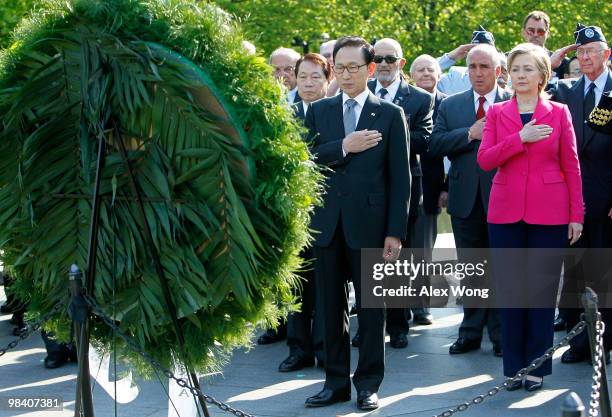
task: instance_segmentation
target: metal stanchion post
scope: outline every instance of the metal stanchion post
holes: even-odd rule
[[[78,266],[73,264],[70,269],[69,276],[69,286],[72,298],[69,310],[75,329],[77,354],[79,367],[77,379],[77,386],[75,408],[75,417],[94,417],[93,401],[91,387],[89,363],[85,356],[88,352],[88,320],[89,308],[82,294],[82,273]],[[87,342],[87,346],[83,345]]]
[[[580,397],[574,392],[570,392],[564,399],[561,408],[561,417],[584,417],[584,413],[585,409],[584,405]]]

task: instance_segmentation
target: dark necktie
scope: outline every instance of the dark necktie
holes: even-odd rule
[[[384,88],[381,88],[379,91],[379,97],[384,100],[385,100],[387,95],[388,95],[388,90]]]
[[[591,83],[585,96],[584,103],[584,122],[586,123],[589,117],[595,106],[595,84]]]
[[[358,103],[353,99],[348,99],[345,103],[346,110],[344,111],[343,120],[345,135],[346,136],[355,131],[356,125],[356,116],[354,106]]]
[[[487,99],[483,96],[480,96],[479,99],[479,105],[476,114],[476,119],[479,120],[484,117],[485,117],[486,112],[485,114],[484,104],[486,100]]]

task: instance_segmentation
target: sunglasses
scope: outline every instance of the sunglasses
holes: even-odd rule
[[[526,30],[528,34],[533,35],[537,34],[539,36],[543,36],[546,34],[546,30],[541,28],[536,29],[532,28],[527,28]]]
[[[400,58],[396,56],[390,55],[382,56],[376,55],[373,60],[376,64],[380,64],[383,60],[388,64],[392,64],[399,60]]]

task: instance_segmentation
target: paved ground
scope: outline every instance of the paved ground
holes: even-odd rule
[[[459,356],[448,356],[448,348],[455,339],[461,316],[459,309],[439,309],[434,311],[435,323],[431,326],[418,326],[411,329],[409,346],[402,350],[386,349],[386,376],[380,391],[381,407],[375,413],[359,413],[354,404],[356,395],[353,391],[353,401],[333,407],[318,409],[306,409],[303,405],[305,398],[322,389],[324,373],[316,367],[290,374],[277,372],[278,363],[287,355],[286,345],[279,343],[268,346],[258,346],[248,351],[238,351],[222,374],[213,375],[201,380],[206,392],[238,408],[258,416],[290,417],[365,416],[390,416],[430,417],[485,392],[501,381],[501,359],[493,357],[491,343],[483,343],[482,350]],[[62,396],[64,401],[64,411],[35,412],[0,410],[0,417],[66,417],[74,415],[74,399],[77,365],[71,364],[56,370],[47,370],[42,366],[45,352],[39,335],[35,335],[20,344],[18,348],[0,358],[0,401],[12,396]],[[560,416],[560,404],[569,391],[575,391],[586,401],[589,395],[591,369],[587,364],[567,365],[560,363],[561,350],[554,355],[553,377],[546,377],[544,389],[534,394],[523,391],[503,392],[480,405],[457,415],[469,417],[512,417],[516,416],[545,417]],[[167,383],[158,381],[136,381],[134,386],[124,380],[119,382],[118,391],[124,404],[117,404],[117,414],[115,410],[113,379],[104,367],[92,366],[92,373],[96,375],[94,394],[96,417],[168,417]],[[9,316],[0,316],[0,347],[11,341]],[[230,415],[211,408],[211,414],[216,417]],[[353,370],[356,364],[357,350],[352,348]],[[0,286],[0,304],[5,299]]]

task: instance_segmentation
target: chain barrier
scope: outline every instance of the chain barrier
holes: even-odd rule
[[[4,348],[0,348],[0,358],[8,352],[8,351],[17,347],[20,342],[26,339],[34,333],[40,329],[40,327],[54,315],[63,309],[65,309],[65,304],[63,300],[61,300],[48,312],[38,320],[31,324],[26,324],[27,330],[20,334],[18,338],[15,339],[9,343]]]
[[[571,331],[555,345],[550,348],[541,356],[533,361],[529,366],[518,371],[515,376],[507,378],[501,386],[496,386],[490,389],[484,394],[479,395],[471,400],[467,402],[460,404],[437,415],[434,417],[450,417],[459,412],[463,412],[471,406],[483,403],[485,399],[490,398],[496,395],[500,392],[508,388],[511,384],[522,380],[524,376],[541,366],[546,361],[551,358],[556,350],[569,345],[569,342],[586,328],[586,321],[581,321],[573,327]],[[598,408],[599,405],[599,391],[595,391],[595,383],[594,381],[591,405],[593,408],[593,397],[597,397],[596,402]],[[596,368],[599,375],[597,379],[594,371],[593,379],[599,382],[601,378],[600,368]],[[598,322],[597,332],[601,339],[602,331],[600,336],[599,320]],[[596,414],[591,414],[590,417],[596,416]],[[598,363],[601,363],[601,355]],[[602,346],[600,343],[598,346]]]
[[[206,403],[214,405],[223,411],[228,412],[237,417],[255,417],[255,416],[234,408],[227,404],[211,396],[204,393],[199,389],[191,385],[184,379],[175,376],[173,372],[163,366],[147,352],[141,348],[127,335],[117,326],[113,319],[107,316],[96,302],[88,295],[84,293],[83,297],[94,313],[102,319],[128,346],[131,349],[142,357],[154,368],[162,373],[167,377],[174,380],[180,387],[188,389],[194,397],[200,396],[204,398]]]
[[[94,313],[100,317],[130,348],[141,356],[153,367],[169,378],[174,380],[180,387],[188,389],[193,396],[202,396],[208,404],[215,405],[220,409],[237,417],[255,417],[255,416],[234,408],[192,386],[185,380],[174,375],[172,371],[163,367],[159,362],[135,343],[131,338],[118,328],[113,319],[107,316],[92,298],[84,293],[84,298]],[[552,358],[555,351],[568,345],[571,340],[585,329],[586,321],[581,321],[556,344],[550,348],[541,356],[532,362],[529,366],[518,371],[516,375],[505,380],[501,386],[496,386],[490,389],[484,394],[479,395],[468,401],[435,416],[436,417],[450,417],[459,412],[465,411],[471,406],[483,403],[488,398],[493,397],[513,383],[522,380],[525,375],[540,367],[543,363]],[[598,319],[596,323],[596,339],[595,356],[593,362],[592,388],[590,398],[589,417],[596,417],[598,413],[603,362],[604,358],[603,337],[605,326],[598,312]],[[64,304],[61,300],[47,313],[34,323],[27,325],[27,330],[5,347],[0,349],[0,357],[39,330],[41,326],[53,316],[64,308]]]
[[[589,406],[589,417],[595,417],[599,415],[598,410],[600,407],[600,393],[602,388],[601,385],[602,371],[604,358],[603,337],[605,329],[605,323],[601,319],[601,313],[597,312],[597,320],[595,324],[596,335],[595,336],[595,343],[593,363],[592,387],[591,392]]]

